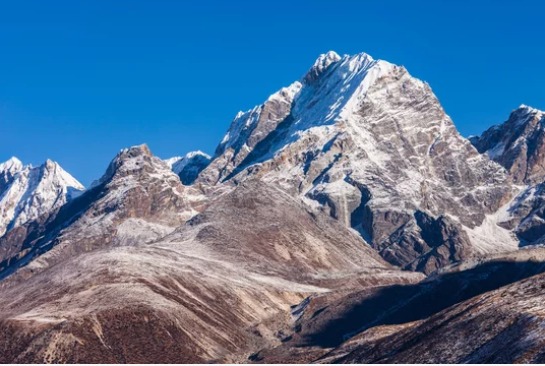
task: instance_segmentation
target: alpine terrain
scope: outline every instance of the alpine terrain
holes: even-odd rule
[[[320,56],[301,79],[277,91],[259,106],[237,114],[212,157],[200,151],[162,160],[143,145],[122,149],[96,181],[86,188],[50,159],[40,167],[24,166],[15,156],[0,165],[0,363],[209,363],[426,363],[545,362],[545,127],[545,113],[524,105],[512,112],[507,121],[469,139],[462,137],[427,83],[414,78],[405,68],[364,54],[341,56],[331,51]]]

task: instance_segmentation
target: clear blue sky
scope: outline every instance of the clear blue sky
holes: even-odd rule
[[[545,110],[545,50],[544,1],[350,1],[346,0],[328,1],[202,1],[131,0],[101,1],[0,1],[0,161],[14,155],[28,163],[38,164],[49,157],[57,161],[86,185],[103,173],[108,163],[120,148],[146,142],[155,154],[163,158],[197,149],[212,153],[237,111],[253,107],[279,88],[299,79],[319,54],[332,49],[341,54],[366,52],[375,57],[406,66],[413,75],[429,83],[463,135],[479,133],[492,124],[505,120],[510,111],[523,103]]]

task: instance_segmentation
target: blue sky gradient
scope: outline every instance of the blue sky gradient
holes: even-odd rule
[[[411,74],[428,82],[462,133],[466,135],[479,133],[492,124],[502,122],[521,102],[545,110],[545,27],[541,16],[545,11],[545,1],[320,1],[201,1],[192,3],[172,0],[138,1],[134,0],[100,1],[0,1],[0,161],[15,155],[26,163],[41,164],[47,157],[56,160],[86,185],[101,175],[112,158],[121,148],[146,142],[155,154],[165,158],[199,148],[212,154],[237,111],[249,109],[280,88],[300,78],[320,53],[333,49],[341,54],[364,52],[406,67]]]

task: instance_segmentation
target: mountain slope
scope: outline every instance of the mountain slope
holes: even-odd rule
[[[483,235],[468,236],[467,232],[483,224],[487,215],[492,214],[510,199],[513,193],[503,168],[480,155],[469,142],[459,135],[450,119],[444,112],[428,85],[410,76],[404,68],[361,54],[341,57],[331,51],[321,56],[302,79],[272,95],[264,104],[244,113],[238,114],[210,164],[199,176],[197,182],[212,185],[233,185],[252,177],[279,184],[304,198],[312,207],[325,211],[345,224],[354,228],[391,263],[407,268],[430,272],[448,263],[469,257],[476,253],[501,251],[517,247],[515,238],[497,248],[496,243]]]
[[[337,357],[329,360],[344,363],[526,363],[541,363],[545,360],[544,345],[544,329],[543,302],[545,294],[545,277],[543,273],[522,280],[534,271],[543,272],[543,250],[527,252],[523,251],[511,256],[515,261],[517,256],[527,258],[514,267],[513,262],[496,263],[500,270],[483,278],[485,282],[497,282],[519,280],[508,285],[476,296],[447,308],[423,320],[409,323],[388,334],[388,330],[381,336],[381,330],[377,329],[374,335],[370,332],[362,334],[359,340],[355,340]]]
[[[535,281],[524,301],[518,299],[518,295],[501,289],[518,286],[528,278],[545,271],[545,250],[538,249],[520,251],[448,267],[437,274],[418,283],[387,286],[316,294],[304,303],[289,341],[277,347],[259,352],[260,362],[273,363],[283,362],[296,363],[302,362],[331,363],[404,363],[461,363],[465,362],[482,363],[495,359],[513,362],[517,358],[507,358],[526,351],[525,328],[519,327],[518,320],[532,327],[539,324],[539,295],[542,279]],[[532,301],[535,318],[529,318],[525,311],[520,312],[518,308],[525,309],[525,301]],[[536,329],[535,340],[543,333],[540,329]],[[481,306],[483,299],[491,299],[486,306]],[[498,291],[504,299],[496,300]]]
[[[204,211],[171,233],[151,241],[141,240],[89,250],[79,250],[79,255],[65,256],[61,243],[17,273],[1,283],[0,314],[0,362],[240,362],[262,348],[281,344],[293,323],[289,309],[312,294],[334,291],[341,287],[370,287],[395,283],[414,283],[423,277],[419,274],[399,271],[386,263],[354,233],[326,215],[315,216],[297,199],[273,186],[248,181],[229,193],[215,198]],[[83,230],[76,220],[61,237],[62,242],[76,248],[88,245],[84,242],[71,239]]]
[[[0,236],[4,235],[7,231],[32,221],[44,219],[51,213],[58,209],[74,196],[84,190],[83,186],[69,174],[61,168],[59,164],[49,160],[39,167],[24,166],[17,158],[12,158],[6,162],[0,165]]]

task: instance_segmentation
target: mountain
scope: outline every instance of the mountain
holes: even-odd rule
[[[485,154],[505,167],[516,184],[519,192],[501,216],[500,225],[516,233],[521,246],[545,244],[545,112],[523,105],[511,113],[507,121],[501,124],[491,127],[480,136],[472,138],[472,142],[481,153]]]
[[[517,247],[516,240],[505,230],[497,229],[502,240],[487,235],[488,228],[497,224],[489,216],[508,202],[514,193],[503,168],[478,153],[468,140],[461,137],[428,85],[412,77],[406,69],[364,54],[339,56],[334,51],[320,56],[302,79],[270,96],[264,104],[237,115],[225,137],[218,147],[214,159],[200,174],[197,182],[212,185],[236,185],[248,178],[258,177],[265,182],[274,182],[290,189],[317,210],[323,210],[346,225],[355,229],[389,262],[407,269],[414,269],[428,273],[450,263],[479,254],[509,250]]]
[[[490,158],[498,162],[509,171],[515,182],[526,183],[544,182],[545,176],[545,113],[541,111],[521,104],[518,109],[514,110],[507,121],[499,125],[494,126],[485,131],[481,136],[472,138],[472,142],[479,152],[487,154]]]
[[[17,158],[13,157],[0,165],[0,237],[8,231],[31,221],[43,220],[51,213],[58,209],[75,196],[84,190],[83,186],[57,163],[49,160],[39,167],[25,166]]]
[[[208,155],[200,151],[188,152],[184,157],[178,156],[164,160],[180,178],[184,185],[191,185],[196,179],[202,170],[210,163],[211,157]]]
[[[543,290],[545,277],[545,183],[540,170],[542,113],[525,106],[514,112],[505,125],[492,128],[481,136],[465,140],[448,117],[429,86],[410,75],[406,69],[364,54],[340,56],[334,52],[323,54],[299,80],[273,94],[263,104],[237,114],[212,157],[198,151],[185,156],[161,160],[145,144],[120,150],[100,177],[87,190],[71,194],[78,185],[52,161],[39,168],[24,167],[15,157],[0,165],[0,188],[3,200],[7,192],[23,192],[21,187],[41,187],[28,197],[11,193],[0,218],[7,231],[0,235],[0,363],[84,363],[543,362]],[[32,206],[23,212],[41,212],[34,216],[18,214],[19,201]]]

